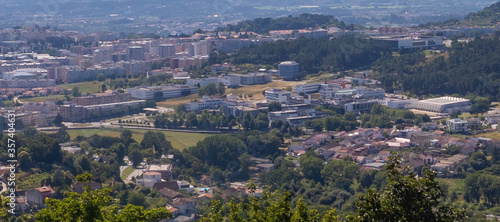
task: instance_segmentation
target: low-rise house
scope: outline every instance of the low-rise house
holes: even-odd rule
[[[170,199],[168,200],[173,200],[177,198],[181,198],[185,197],[185,196],[178,192],[170,189],[168,188],[163,188],[158,191],[163,197],[166,197]]]
[[[79,194],[81,194],[85,191],[85,187],[88,186],[94,191],[98,189],[102,189],[102,184],[98,182],[94,181],[89,182],[91,183],[87,183],[75,182],[72,186],[73,191]]]
[[[48,198],[52,198],[54,196],[55,192],[53,188],[49,186],[43,186],[26,191],[26,196],[28,203],[32,203],[40,207],[44,204],[46,199]]]
[[[178,191],[179,189],[179,187],[177,181],[169,181],[167,182],[160,182],[153,185],[153,188],[159,191],[160,190],[163,188],[167,188],[174,191]]]
[[[189,182],[185,181],[177,181],[177,182],[179,189],[182,189],[188,192],[189,193],[194,191],[194,188]]]
[[[179,213],[184,215],[194,213],[194,215],[197,211],[197,207],[196,202],[194,199],[188,198],[177,198],[173,200],[171,206],[175,208],[177,208]]]

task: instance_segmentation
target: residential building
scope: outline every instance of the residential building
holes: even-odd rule
[[[134,100],[136,101],[121,102],[115,103],[92,105],[84,106],[74,105],[76,104],[68,105],[63,105],[59,107],[59,111],[64,121],[78,122],[83,121],[88,121],[93,119],[97,119],[108,116],[118,115],[129,114],[130,110],[140,107],[146,100]]]
[[[105,104],[111,103],[126,102],[131,100],[131,97],[129,93],[119,93],[115,91],[110,91],[112,92],[90,94],[89,96],[75,97],[72,99],[72,103],[82,106],[92,105]]]
[[[446,125],[448,130],[454,133],[467,133],[468,131],[468,122],[465,120],[460,119],[456,118],[457,119],[451,119],[446,121]]]
[[[159,45],[158,50],[159,57],[164,58],[170,58],[175,57],[176,53],[175,49],[175,45],[171,44],[161,44],[163,45]]]
[[[148,164],[145,170],[147,172],[153,172],[160,173],[161,175],[161,179],[171,180],[172,178],[171,172],[172,170],[172,165],[170,164],[150,164],[149,166]]]
[[[36,204],[39,208],[42,207],[45,202],[46,198],[52,198],[55,194],[55,193],[54,189],[49,186],[45,186],[37,188],[36,188],[26,191],[27,202],[31,203]]]
[[[159,172],[146,172],[142,174],[143,179],[137,179],[138,183],[146,187],[151,188],[155,185],[154,184],[161,182],[162,176],[163,175]]]
[[[135,60],[142,61],[145,59],[144,56],[144,48],[141,46],[132,46],[127,48],[127,60],[130,61]]]

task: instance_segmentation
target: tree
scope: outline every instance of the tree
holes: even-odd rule
[[[59,142],[63,143],[69,141],[71,139],[69,133],[67,131],[67,127],[60,127],[58,131],[55,136],[57,137],[55,138],[59,140]]]
[[[107,89],[106,83],[105,85],[104,82],[101,86],[102,92],[105,92]]]
[[[110,196],[111,190],[109,189],[98,190],[92,191],[90,186],[86,186],[84,191],[80,196],[76,193],[70,193],[69,196],[62,200],[52,199],[51,198],[47,199],[45,203],[48,207],[42,210],[35,215],[36,220],[42,222],[65,221],[99,221],[122,222],[127,221],[132,222],[153,221],[155,222],[166,219],[171,218],[172,214],[165,208],[156,208],[149,210],[144,210],[144,208],[132,205],[127,205],[124,210],[119,210],[118,206],[112,205],[113,197]],[[87,173],[82,175],[77,175],[77,180],[82,183],[89,183],[93,176]]]
[[[323,167],[324,160],[320,157],[315,154],[315,153],[311,151],[309,152],[299,158],[300,168],[301,171],[306,178],[315,180],[316,181],[321,181],[321,171]]]
[[[137,149],[133,149],[129,152],[128,156],[130,161],[132,161],[134,167],[138,166],[143,160],[143,154]]]
[[[63,119],[61,115],[59,114],[61,113],[58,113],[53,122],[55,126],[62,126]]]
[[[31,166],[32,165],[32,161],[31,157],[28,152],[24,151],[21,151],[18,156],[19,166],[23,171],[27,171]]]
[[[120,138],[127,140],[132,138],[132,131],[128,129],[124,129],[120,134]]]
[[[268,111],[271,112],[276,111],[280,111],[282,110],[281,103],[276,101],[272,101],[274,102],[269,103],[268,107]]]
[[[80,92],[78,86],[74,86],[72,89],[72,95],[73,97],[77,97],[80,96],[81,93]]]
[[[99,73],[96,78],[99,82],[102,82],[106,80],[106,76],[102,73]]]
[[[32,137],[36,135],[37,133],[37,129],[34,127],[27,127],[25,128],[24,128],[22,132],[23,132],[24,136],[28,137]]]
[[[451,221],[465,221],[466,218],[464,210],[454,210],[447,206],[440,205],[439,199],[443,194],[436,177],[436,173],[432,171],[426,171],[424,177],[417,178],[415,173],[406,168],[399,172],[400,164],[397,159],[391,158],[386,167],[388,174],[388,183],[382,191],[378,192],[373,189],[369,189],[365,194],[360,197],[360,201],[356,204],[357,208],[356,215],[348,217],[348,221]]]
[[[220,95],[224,95],[225,93],[225,85],[221,82],[220,81],[217,87],[217,93]]]

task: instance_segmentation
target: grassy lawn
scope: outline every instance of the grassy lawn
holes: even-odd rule
[[[89,93],[95,93],[100,92],[103,90],[101,89],[102,83],[97,81],[93,81],[91,82],[83,82],[67,84],[57,85],[58,86],[63,88],[64,89],[71,89],[76,86],[77,86],[82,95],[85,95]]]
[[[252,100],[262,100],[265,98],[262,92],[267,89],[273,88],[277,88],[281,89],[294,86],[300,84],[300,82],[293,82],[279,81],[275,81],[262,85],[255,85],[245,86],[235,89],[226,89],[226,94],[230,94],[231,93],[235,95],[246,95],[253,94]]]
[[[121,179],[124,180],[132,173],[136,170],[135,169],[133,166],[130,166],[126,168],[121,175]]]
[[[43,102],[48,99],[53,99],[64,100],[64,95],[50,95],[48,96],[40,97],[22,98],[18,99],[22,102]]]
[[[191,102],[191,101],[196,99],[200,99],[198,95],[199,94],[192,94],[192,95],[176,98],[170,99],[164,100],[166,101],[157,102],[157,105],[161,107],[172,108],[180,104],[185,103]]]
[[[226,95],[230,94],[239,95],[246,95],[253,94],[253,100],[263,100],[264,96],[261,91],[271,88],[279,88],[281,89],[294,86],[300,84],[300,82],[296,82],[274,81],[276,82],[271,82],[267,84],[261,85],[255,85],[245,86],[235,89],[230,88],[226,89]],[[161,107],[172,108],[180,104],[190,102],[196,99],[200,99],[197,93],[192,95],[176,98],[165,100],[166,101],[157,102],[157,105]]]
[[[183,132],[162,131],[165,135],[166,139],[171,142],[174,149],[182,150],[187,147],[194,146],[200,141],[212,135],[211,134],[191,133]],[[120,129],[79,129],[75,130],[69,129],[68,132],[70,135],[71,139],[75,139],[77,136],[81,136],[88,137],[97,134],[103,136],[120,137]],[[137,129],[131,129],[132,133],[132,138],[139,143],[143,140],[144,134],[149,130]]]
[[[500,133],[497,131],[493,132],[491,132],[475,135],[478,137],[482,137],[489,138],[493,139],[500,140]]]

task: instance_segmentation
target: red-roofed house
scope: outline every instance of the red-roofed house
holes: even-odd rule
[[[55,193],[55,191],[49,186],[43,186],[45,187],[41,187],[29,190],[26,193],[28,203],[29,202],[31,202],[38,205],[40,208],[44,203],[46,198],[52,198]]]

